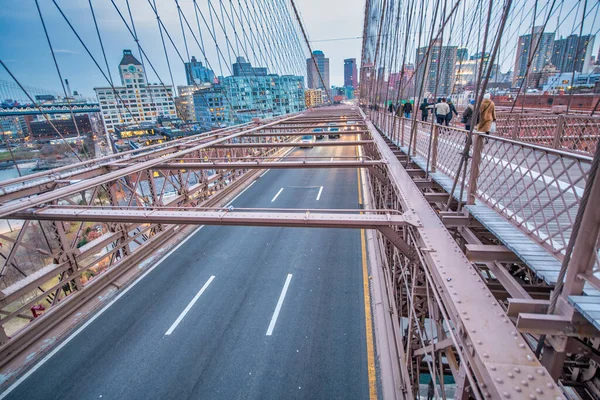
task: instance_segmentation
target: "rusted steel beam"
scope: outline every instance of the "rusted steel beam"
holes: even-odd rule
[[[377,165],[381,165],[386,164],[382,161],[374,161],[368,160],[360,161],[297,161],[291,162],[287,161],[277,162],[268,162],[264,161],[250,162],[195,162],[173,163],[160,164],[154,168],[167,170],[208,169],[298,169],[321,168],[368,168]],[[118,163],[111,166],[114,167],[125,167],[131,164]]]
[[[142,210],[136,209],[126,209],[71,207],[50,207],[18,213],[10,217],[14,219],[64,221],[114,222],[123,223],[139,222],[190,225],[264,226],[283,227],[322,228],[374,229],[381,227],[404,225],[409,223],[402,215],[378,214],[365,213],[357,214],[346,212],[323,212],[319,210],[309,210],[297,212],[273,212],[265,210],[255,211],[202,211],[194,209],[185,210],[177,209]]]
[[[274,148],[279,147],[312,147],[314,146],[319,147],[323,146],[327,147],[336,146],[351,146],[364,145],[374,143],[370,140],[347,141],[342,140],[338,141],[318,141],[311,143],[302,144],[298,142],[280,143],[242,143],[220,144],[211,145],[212,148],[253,148],[272,147]]]

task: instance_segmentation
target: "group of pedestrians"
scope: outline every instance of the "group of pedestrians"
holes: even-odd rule
[[[494,132],[496,118],[495,105],[491,98],[490,94],[486,93],[482,102],[479,108],[479,117],[474,116],[475,110],[475,101],[471,99],[461,116],[461,121],[465,126],[466,131],[470,131],[472,123],[476,124],[476,130],[480,132],[487,133]],[[436,103],[430,103],[426,97],[418,108],[421,112],[421,121],[428,121],[430,112],[431,111],[433,122],[442,125],[449,126],[454,116],[458,116],[459,114],[451,98],[438,98]],[[403,100],[395,105],[391,101],[388,106],[388,112],[392,113],[399,117],[410,119],[413,108],[413,100]]]
[[[433,120],[441,125],[449,126],[454,116],[458,116],[458,112],[451,98],[438,98],[436,104],[430,104],[428,100],[425,98],[419,108],[421,112],[421,117],[422,121],[427,121],[429,117],[429,111],[432,110]]]
[[[391,101],[388,107],[388,111],[395,114],[397,116],[402,116],[405,118],[409,119],[413,110],[413,100],[403,100],[394,105]]]

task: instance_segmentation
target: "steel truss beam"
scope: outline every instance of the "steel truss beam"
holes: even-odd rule
[[[233,210],[209,211],[190,208],[185,210],[163,208],[155,210],[125,209],[96,207],[92,208],[78,207],[52,207],[21,212],[10,217],[14,219],[59,221],[80,221],[124,223],[162,223],[188,225],[266,226],[279,227],[325,228],[371,229],[409,224],[410,219],[400,215],[382,214],[375,210],[365,210],[360,214],[345,212],[338,210],[331,212],[322,212],[325,210],[291,210],[275,212],[266,209],[242,211]]]
[[[548,372],[540,363],[492,294],[426,199],[417,185],[374,126],[369,122],[374,146],[365,146],[366,154],[374,158],[386,160],[388,164],[378,174],[387,177],[388,183],[380,182],[381,176],[373,180],[375,207],[380,208],[398,205],[400,210],[411,210],[416,214],[417,226],[405,226],[402,235],[408,239],[417,257],[414,264],[395,256],[391,259],[394,281],[398,283],[395,294],[401,316],[409,323],[405,337],[407,360],[415,394],[418,387],[418,372],[423,359],[416,351],[432,344],[437,331],[437,341],[450,337],[454,345],[451,349],[446,347],[444,353],[435,353],[432,346],[430,356],[436,363],[443,355],[452,368],[459,387],[457,395],[467,398],[468,394],[462,390],[470,386],[472,391],[477,391],[477,398],[509,399],[526,398],[562,398],[562,393]],[[425,317],[440,328],[431,333],[432,337],[427,338]],[[448,332],[443,326],[451,327]],[[445,322],[440,324],[442,316]]]
[[[311,134],[314,135],[319,134],[326,135],[331,134],[350,135],[370,133],[368,130],[339,130],[341,131],[333,132],[326,131],[318,132],[287,132],[289,131],[280,132],[258,133],[245,136],[245,138],[262,137],[268,137],[291,136],[302,136]],[[286,127],[281,129],[287,129]]]
[[[361,130],[365,130],[365,126],[362,124],[356,124],[346,125],[341,123],[338,125],[334,126],[314,124],[306,125],[286,125],[267,127],[263,128],[263,130],[280,130],[301,129],[305,129],[326,128],[324,129],[331,128],[337,128],[341,130],[343,128],[357,127],[361,127]]]
[[[300,144],[299,142],[285,143],[242,143],[220,144],[216,144],[210,147],[217,149],[220,148],[252,148],[271,147],[275,148],[282,147],[310,147],[314,146],[319,147],[348,146],[354,146],[370,144],[373,142],[369,140],[347,141],[318,141],[308,144]]]
[[[189,162],[158,164],[155,169],[168,170],[176,170],[219,169],[299,169],[322,168],[369,168],[376,165],[383,165],[384,161],[375,161],[366,160],[362,161],[297,161],[291,162],[287,161],[277,162],[260,161],[252,162]],[[130,164],[117,163],[110,166],[113,167],[128,167]]]
[[[129,167],[117,170],[61,188],[54,189],[50,192],[40,194],[34,197],[25,198],[18,202],[15,202],[0,206],[0,218],[6,218],[6,216],[18,211],[24,210],[30,207],[48,203],[56,199],[84,191],[97,186],[111,182],[131,174],[149,170],[160,164],[203,150],[213,148],[217,145],[228,141],[257,131],[263,128],[264,126],[254,128],[247,129],[199,144],[195,143],[190,145],[186,149],[160,157],[155,157],[148,160],[132,165]],[[297,115],[272,122],[265,126],[269,126],[274,125],[286,120],[298,117]],[[274,147],[274,143],[262,143],[255,147]],[[286,146],[276,146],[279,147],[289,147],[293,145],[289,144]],[[248,147],[246,145],[237,147]],[[276,143],[280,145],[285,143]]]

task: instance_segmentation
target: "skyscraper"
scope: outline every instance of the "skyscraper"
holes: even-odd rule
[[[344,86],[351,86],[356,89],[358,85],[357,66],[355,58],[344,59]]]
[[[233,76],[239,77],[242,76],[267,76],[267,67],[252,67],[251,63],[247,62],[244,57],[237,57],[236,62],[232,64],[233,70]]]
[[[583,35],[580,37],[574,34],[562,39],[555,40],[551,60],[552,64],[561,72],[584,72],[585,66],[589,65],[595,37],[594,35]]]
[[[269,74],[266,67],[254,67],[242,57],[238,57],[233,66],[233,76],[219,77],[219,83],[207,88],[195,91],[193,97],[196,118],[204,129],[210,129],[240,123],[248,122],[254,118],[267,118],[305,110],[304,78],[300,76]]]
[[[329,63],[329,59],[325,57],[324,53],[319,50],[313,51],[313,56],[318,66],[318,71],[312,57],[307,59],[307,82],[308,88],[316,89],[320,88],[325,90],[329,96],[331,95],[330,86]],[[324,87],[319,74],[319,70],[324,82]]]
[[[469,55],[468,48],[458,48],[457,51],[457,61],[465,61],[469,59]]]
[[[187,85],[192,85],[196,84],[198,85],[204,83],[213,83],[215,77],[213,71],[206,67],[193,56],[192,55],[191,62],[184,63],[186,72]]]
[[[98,99],[106,132],[113,133],[116,125],[136,123],[147,121],[155,121],[159,115],[177,117],[174,101],[173,86],[155,85],[147,85],[143,66],[133,55],[131,50],[123,50],[123,57],[118,67],[122,85],[121,87],[104,87],[94,88]]]
[[[455,80],[455,66],[457,58],[458,46],[442,46],[441,40],[436,40],[432,47],[428,63],[425,62],[426,54],[429,47],[422,47],[417,49],[417,58],[416,63],[417,67],[415,84],[417,88],[417,93],[444,96],[451,95]],[[425,74],[425,79],[421,88],[423,78],[423,74]],[[438,74],[438,64],[439,66],[439,77]]]
[[[533,57],[528,73],[540,73],[546,64],[551,61],[555,35],[555,32],[543,32],[541,27],[534,27],[533,37],[529,34],[520,36],[518,41],[513,80],[513,86],[520,86],[522,82],[526,77],[527,69],[529,58]],[[531,57],[531,55],[537,44],[537,49]]]

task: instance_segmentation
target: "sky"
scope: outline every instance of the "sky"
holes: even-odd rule
[[[63,93],[34,0],[0,0],[0,35],[4,38],[0,43],[0,57],[23,85]],[[40,5],[63,78],[68,78],[72,90],[77,90],[86,97],[94,98],[93,86],[106,86],[107,82],[72,32],[51,1],[39,1]],[[356,37],[362,36],[364,0],[295,0],[310,40]],[[108,62],[114,79],[117,75],[117,66],[122,56],[122,49],[132,49],[137,57],[135,43],[124,24],[108,0],[93,0],[94,8],[106,50]],[[132,10],[140,43],[157,69],[159,75],[166,84],[170,83],[169,73],[160,39],[155,16],[147,0],[129,0]],[[56,0],[100,65],[105,69],[88,2],[84,0]],[[343,85],[343,59],[348,58],[360,59],[361,39],[310,43],[314,50],[322,50],[330,60],[330,81],[332,85]],[[181,52],[184,47],[175,2],[168,0],[155,0],[160,16]],[[169,54],[175,85],[185,85],[185,70],[175,51],[169,46]],[[179,0],[180,5],[190,20],[192,27],[196,27],[192,0]],[[218,57],[215,49],[207,45],[206,51],[210,64],[219,76]],[[188,36],[190,54],[202,60],[200,48]],[[13,81],[6,72],[0,68],[0,80]],[[115,0],[124,13],[126,9],[125,0]],[[208,0],[197,0],[201,7],[206,6]],[[159,81],[150,72],[149,82]],[[304,58],[309,56],[308,49],[304,46]],[[229,75],[228,71],[223,67],[223,75]],[[305,74],[305,59],[301,73]],[[223,44],[225,38],[221,37],[218,41]]]
[[[0,58],[24,85],[45,89],[58,93],[62,91],[36,7],[35,0],[0,0]],[[313,50],[322,50],[330,60],[330,83],[337,86],[343,85],[343,59],[355,57],[360,65],[362,40],[357,38],[362,36],[365,0],[295,0]],[[69,79],[71,88],[90,98],[94,98],[93,86],[107,86],[106,81],[50,0],[39,0],[41,8],[63,77]],[[129,0],[140,41],[165,85],[171,82],[155,16],[149,4],[151,1],[156,3],[162,20],[180,51],[184,49],[175,0]],[[123,49],[132,49],[137,56],[136,44],[109,0],[92,0],[107,54],[108,64],[113,77],[117,78],[117,66],[122,56]],[[63,10],[93,55],[106,70],[87,0],[55,0]],[[531,20],[525,17],[528,10],[533,9],[534,0],[516,0],[513,18],[509,22],[506,38],[499,55],[502,72],[512,68],[518,35],[530,31]],[[582,1],[573,0],[559,0],[555,16],[550,20],[546,31],[556,31],[558,36],[572,33],[582,11],[579,7],[570,16],[567,11]],[[167,45],[175,85],[185,85],[185,70],[172,45]],[[583,33],[598,33],[600,25],[599,6],[590,1],[588,21]],[[205,48],[208,59],[217,75],[230,75],[225,67],[219,67],[216,46],[207,44]],[[303,54],[299,54],[293,71],[273,71],[269,72],[306,74],[306,58],[310,54],[304,45]],[[177,0],[195,28],[193,0]],[[235,2],[266,2],[270,4],[289,2],[288,0],[211,0],[213,4]],[[200,48],[188,35],[190,54],[202,60]],[[125,13],[127,0],[114,0],[120,9]],[[12,81],[5,71],[0,68],[0,80]],[[596,39],[592,55],[596,55],[600,46],[600,35]],[[539,0],[541,14],[536,23],[542,21],[545,1]],[[160,81],[147,67],[151,84]],[[209,0],[197,0],[200,7],[206,9]],[[216,37],[223,51],[224,35]],[[469,9],[468,2],[477,0],[465,0],[465,10]],[[208,44],[208,34],[206,28],[204,34]]]

